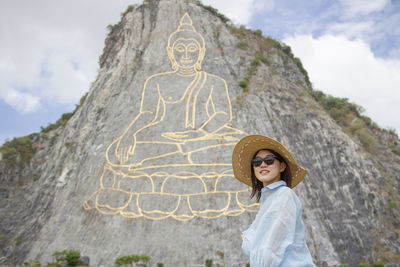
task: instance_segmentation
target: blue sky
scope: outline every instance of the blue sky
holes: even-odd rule
[[[314,88],[338,97],[347,97],[353,102],[366,108],[365,115],[371,117],[380,127],[395,129],[400,134],[400,22],[400,0],[311,0],[305,1],[287,0],[203,0],[204,5],[212,5],[238,25],[242,24],[252,29],[262,29],[264,36],[270,36],[290,45],[296,57],[300,58],[309,75]],[[98,66],[98,58],[102,52],[107,31],[106,26],[120,21],[120,15],[129,4],[142,3],[136,0],[55,0],[14,0],[0,2],[0,145],[6,140],[40,131],[40,126],[45,126],[56,121],[63,113],[72,111],[79,100],[89,89],[97,74]]]

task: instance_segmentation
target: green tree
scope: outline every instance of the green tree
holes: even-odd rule
[[[80,251],[78,250],[67,250],[65,254],[65,258],[69,266],[76,266],[80,258]]]

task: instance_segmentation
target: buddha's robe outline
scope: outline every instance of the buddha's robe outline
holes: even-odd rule
[[[178,28],[170,34],[166,48],[171,64],[172,71],[154,74],[146,79],[141,94],[141,102],[139,112],[122,134],[106,148],[106,161],[100,179],[100,187],[82,205],[87,210],[95,208],[103,214],[118,214],[128,218],[136,218],[143,217],[155,220],[160,220],[168,217],[185,222],[195,217],[208,218],[216,218],[224,215],[233,216],[241,214],[246,210],[252,212],[257,204],[248,203],[248,190],[233,177],[231,162],[231,152],[234,146],[246,133],[230,126],[232,119],[232,108],[226,81],[218,76],[201,71],[206,49],[203,36],[197,32],[188,13],[185,13],[180,20]]]
[[[164,73],[159,73],[151,76],[146,80],[143,90],[140,111],[121,137],[114,141],[107,150],[107,161],[112,166],[132,167],[143,165],[146,161],[149,163],[162,157],[164,165],[173,164],[170,160],[175,160],[182,156],[179,163],[188,165],[195,164],[187,154],[199,152],[237,141],[233,134],[242,134],[242,132],[229,127],[228,123],[232,120],[232,113],[227,84],[221,77],[201,71],[196,72],[194,76],[179,76],[176,71]],[[119,154],[122,141],[132,141],[133,145],[125,146],[125,152]],[[170,82],[179,80],[186,79],[187,84],[186,88],[180,83]],[[158,153],[161,146],[163,153]],[[228,158],[227,164],[231,163]]]

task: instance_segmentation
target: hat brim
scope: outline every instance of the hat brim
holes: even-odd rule
[[[241,139],[236,145],[233,151],[232,158],[232,164],[234,175],[238,180],[248,185],[248,186],[252,186],[251,177],[251,161],[256,152],[262,149],[270,149],[280,154],[285,161],[290,170],[291,178],[291,187],[293,188],[302,181],[307,173],[307,171],[296,162],[292,154],[288,151],[284,145],[277,141],[271,138],[265,136],[259,135],[250,135]]]

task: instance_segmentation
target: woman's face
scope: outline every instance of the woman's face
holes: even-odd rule
[[[276,158],[272,165],[267,165],[263,160],[261,164],[261,165],[257,167],[253,165],[254,173],[257,179],[262,182],[264,187],[275,182],[280,180],[281,176],[281,173],[285,170],[286,166],[287,165],[283,162],[279,162]],[[275,156],[269,151],[265,150],[261,150],[256,154],[255,158],[260,158],[262,159],[267,157],[268,156]]]
[[[173,47],[173,55],[175,59],[175,60],[179,66],[188,67],[194,66],[197,61],[198,61],[200,53],[200,46],[198,42],[193,38],[184,39],[186,38],[179,38],[174,42]]]

